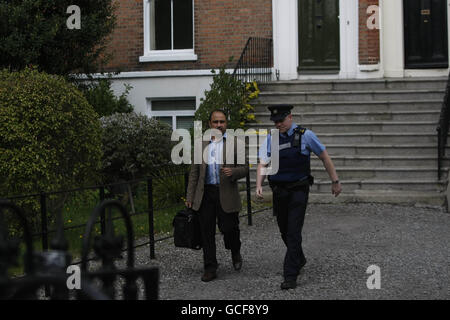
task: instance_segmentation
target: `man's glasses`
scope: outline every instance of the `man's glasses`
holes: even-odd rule
[[[220,124],[218,123],[223,124],[227,122],[224,120],[213,120],[212,123],[216,124]]]

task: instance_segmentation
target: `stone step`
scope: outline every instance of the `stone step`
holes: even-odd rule
[[[331,122],[301,122],[301,126],[313,131],[318,135],[324,133],[346,133],[369,132],[380,132],[389,133],[412,132],[435,133],[438,122],[438,118],[434,121],[377,121]],[[259,121],[261,122],[249,124],[249,128],[260,129],[273,129],[274,127],[273,123]]]
[[[413,191],[391,190],[387,191],[371,190],[359,190],[349,191],[345,189],[337,198],[330,191],[324,192],[311,191],[309,194],[308,204],[327,204],[350,203],[388,203],[402,205],[429,206],[435,206],[440,207],[445,206],[446,200],[446,196],[444,192],[426,191]],[[272,201],[272,192],[269,186],[263,186],[263,196],[265,201]],[[262,200],[257,198],[254,192],[251,195],[253,201],[257,202]],[[242,193],[242,197],[246,197],[246,193]]]
[[[423,180],[425,179],[411,179],[401,180],[397,179],[389,180],[363,179],[353,179],[351,180],[341,180],[342,185],[344,190],[351,192],[358,190],[366,190],[389,191],[401,190],[408,191],[427,191],[442,192],[447,186],[447,181],[438,181],[435,179]],[[331,183],[329,179],[321,181],[318,178],[311,190],[315,192],[330,192],[331,188]]]
[[[360,143],[364,144],[371,143],[380,144],[393,143],[400,144],[411,143],[413,142],[423,144],[429,143],[437,146],[437,133],[424,133],[408,132],[404,133],[400,132],[394,133],[366,132],[364,133],[322,133],[317,135],[320,141],[325,145],[329,144],[356,143]]]
[[[440,110],[423,110],[421,111],[387,111],[365,112],[331,112],[327,113],[321,112],[300,112],[294,111],[292,114],[295,122],[299,123],[308,122],[337,122],[335,121],[344,122],[371,121],[418,121],[416,120],[425,121],[439,121]],[[255,112],[256,119],[262,121],[270,118],[270,111],[265,112]]]
[[[410,192],[417,191],[423,192],[424,191],[442,193],[447,187],[448,182],[443,180],[439,181],[436,179],[407,179],[403,180],[397,179],[390,180],[368,179],[356,179],[344,180],[340,180],[343,188],[343,193],[367,191],[383,191],[387,192],[394,191],[406,191]],[[331,183],[328,178],[325,180],[315,179],[314,185],[311,188],[311,192],[329,193],[331,189]],[[251,186],[254,186],[256,182],[256,178],[251,178]],[[242,180],[244,184],[246,179]]]
[[[294,91],[328,91],[332,90],[343,91],[366,90],[384,90],[389,89],[400,90],[408,90],[417,89],[421,90],[426,89],[444,89],[446,85],[447,77],[439,77],[437,78],[387,79],[359,80],[302,80],[270,82],[259,86],[261,91],[281,91],[285,92]]]
[[[446,200],[445,192],[427,191],[419,192],[395,190],[388,191],[368,190],[356,190],[353,192],[343,192],[337,197],[333,196],[330,191],[321,193],[317,192],[311,192],[309,196],[309,203],[320,204],[343,203],[388,203],[402,205],[419,205],[436,206],[440,207],[445,206]]]
[[[429,156],[415,155],[409,156],[405,155],[397,156],[373,155],[365,155],[367,156],[355,155],[350,156],[344,155],[330,155],[335,166],[346,167],[346,166],[353,167],[365,167],[369,168],[380,167],[393,167],[391,168],[400,167],[434,167],[437,171],[437,157]],[[322,162],[317,156],[311,156],[311,166],[318,167],[322,167]],[[256,168],[257,161],[257,157],[253,156],[249,157],[252,168]],[[442,160],[441,165],[443,167],[450,167],[450,159],[447,157]]]
[[[352,157],[359,156],[378,156],[389,157],[401,155],[401,156],[418,157],[425,155],[429,155],[434,157],[437,153],[437,146],[428,144],[357,144],[347,143],[345,144],[326,144],[326,150],[331,157],[342,156]],[[446,146],[446,155],[450,155],[450,146]],[[254,161],[254,155],[249,155],[250,161]],[[314,154],[311,158],[315,158]]]
[[[356,155],[361,156],[396,156],[401,155],[405,156],[435,155],[437,154],[437,145],[421,144],[328,144],[326,147],[328,152],[332,157],[337,155],[352,156]],[[448,155],[450,150],[450,146],[446,146],[446,154]]]
[[[370,179],[389,180],[400,179],[402,180],[411,178],[423,180],[430,179],[428,180],[437,179],[437,171],[436,167],[378,167],[374,168],[362,167],[354,167],[347,166],[343,167],[335,167],[340,180],[346,180],[355,178],[362,179]],[[318,179],[328,179],[328,175],[326,171],[323,167],[312,167],[311,170],[313,176]],[[447,179],[447,172],[448,168],[444,168],[441,179]]]
[[[437,170],[435,166],[429,167],[423,167],[419,166],[415,167],[378,167],[374,168],[368,167],[338,166],[336,164],[336,171],[340,180],[364,179],[365,180],[369,179],[384,180],[406,180],[411,178],[423,180],[430,180],[437,179]],[[326,180],[330,178],[323,166],[318,166],[316,167],[311,167],[311,173],[317,180]],[[447,177],[448,168],[443,168],[441,179],[445,180]],[[253,166],[250,170],[250,176],[255,179],[256,176],[256,170]]]
[[[343,156],[335,155],[331,157],[335,166],[340,167],[346,166],[353,167],[368,167],[372,168],[377,167],[398,167],[405,166],[410,167],[423,166],[437,168],[437,157],[429,156],[385,156],[381,155],[373,156]],[[316,157],[311,157],[311,166],[317,167],[322,166],[322,161]],[[441,164],[445,167],[450,167],[450,158],[445,158]]]
[[[442,206],[447,201],[443,192],[447,187],[450,147],[445,148],[447,156],[442,163],[444,168],[441,180],[437,180],[437,136],[436,129],[443,101],[447,77],[431,78],[353,80],[317,80],[279,81],[260,85],[261,92],[257,100],[252,101],[258,122],[249,127],[256,129],[274,129],[267,107],[274,104],[289,103],[294,105],[293,113],[294,121],[304,127],[313,130],[325,145],[335,165],[344,190],[340,197],[334,198],[331,194],[331,183],[321,161],[315,156],[311,157],[312,172],[315,177],[315,183],[311,189],[310,202],[327,203],[334,201],[348,202],[423,203]],[[251,181],[255,182],[255,164],[251,169]],[[257,160],[254,155],[250,160]]]
[[[348,101],[344,102],[340,101],[328,101],[314,102],[310,101],[302,102],[296,102],[292,103],[294,107],[293,112],[299,113],[308,112],[321,112],[325,113],[336,112],[355,112],[392,111],[414,111],[427,110],[434,111],[441,110],[443,99],[414,100],[392,101]],[[282,99],[270,103],[264,102],[250,102],[254,106],[256,112],[266,112],[268,111],[267,107],[271,105],[287,103]]]
[[[255,102],[262,103],[268,103],[278,101],[284,101],[284,103],[292,103],[304,101],[362,101],[383,101],[387,100],[392,101],[398,100],[415,99],[419,100],[426,99],[443,99],[445,91],[441,90],[375,90],[373,91],[332,91],[317,91],[305,92],[307,91],[291,92],[267,91],[261,92]]]

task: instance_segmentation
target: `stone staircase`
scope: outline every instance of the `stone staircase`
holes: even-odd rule
[[[280,81],[260,85],[261,93],[255,104],[257,123],[254,128],[273,128],[267,106],[279,103],[289,103],[294,105],[293,114],[296,123],[314,131],[326,147],[334,163],[343,186],[343,193],[337,199],[331,196],[331,185],[327,174],[320,160],[313,154],[311,165],[315,183],[311,191],[310,201],[323,203],[342,202],[376,202],[406,204],[421,204],[442,206],[446,204],[446,193],[448,178],[449,157],[443,160],[444,171],[439,182],[437,178],[437,143],[436,128],[444,95],[447,78],[408,78],[402,79]],[[251,167],[251,179],[255,180],[255,166]],[[450,152],[447,147],[446,156]]]

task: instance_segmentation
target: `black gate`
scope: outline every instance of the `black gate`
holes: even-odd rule
[[[104,200],[94,210],[90,218],[83,236],[82,266],[71,265],[71,257],[68,252],[68,247],[63,235],[62,224],[58,223],[57,234],[51,243],[50,250],[36,253],[33,248],[30,229],[23,210],[8,200],[0,200],[0,300],[33,300],[42,298],[60,300],[76,299],[101,300],[119,299],[133,300],[142,299],[153,300],[158,298],[159,276],[158,267],[134,268],[134,236],[130,217],[122,203],[117,200]],[[16,220],[21,231],[20,237],[25,243],[23,266],[25,275],[18,277],[10,277],[7,272],[10,267],[17,264],[20,254],[20,239],[10,234],[8,227],[12,219]],[[115,234],[114,221],[119,219],[112,216],[112,209],[117,209],[126,225],[125,235]],[[69,267],[76,268],[80,271],[78,288],[70,288],[68,284],[69,278],[67,271]],[[98,223],[102,215],[105,219],[105,233],[94,237],[93,226]],[[122,258],[122,249],[126,246],[126,267],[118,268],[115,263]],[[96,267],[88,267],[88,262],[99,258],[101,263],[96,263]]]

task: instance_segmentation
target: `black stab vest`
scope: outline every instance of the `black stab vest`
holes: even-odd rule
[[[297,127],[292,135],[284,137],[279,134],[279,145],[280,149],[279,154],[279,171],[274,175],[269,175],[268,178],[269,182],[293,182],[306,179],[311,175],[310,162],[310,156],[303,155],[301,152],[301,138],[306,130],[305,128]],[[297,135],[297,143],[295,141]],[[271,152],[267,155],[271,156]]]

